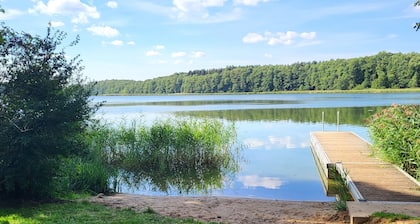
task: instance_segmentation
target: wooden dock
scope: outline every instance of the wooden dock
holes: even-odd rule
[[[345,178],[351,194],[355,202],[350,203],[352,208],[359,208],[369,206],[375,206],[376,211],[380,211],[387,206],[399,207],[406,211],[410,211],[412,216],[420,216],[420,183],[403,171],[397,167],[372,156],[370,144],[352,132],[310,132],[312,151],[319,170],[322,177],[331,178],[331,174],[332,170],[336,170]],[[359,211],[359,214],[350,214],[352,223],[359,223],[354,220],[363,220],[370,215],[366,213],[370,209],[362,209],[365,211]],[[361,216],[360,212],[364,213]]]

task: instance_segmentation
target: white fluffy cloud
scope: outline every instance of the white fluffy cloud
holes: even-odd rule
[[[89,18],[97,19],[100,17],[100,13],[97,11],[96,7],[87,5],[88,4],[83,3],[79,0],[49,0],[46,4],[42,1],[37,1],[34,7],[28,11],[31,13],[36,13],[38,12],[43,14],[52,15],[63,15],[72,17],[71,22],[77,24],[84,23],[88,23]]]
[[[158,45],[154,46],[154,49],[159,50],[164,50],[165,48],[165,46],[163,45]]]
[[[261,2],[267,2],[270,0],[234,0],[234,4],[241,5],[251,6],[255,6],[259,4]]]
[[[316,32],[304,32],[300,33],[293,31],[288,31],[286,32],[276,32],[278,33],[265,32],[264,34],[254,33],[249,33],[245,35],[242,39],[243,43],[252,43],[265,42],[270,45],[278,45],[276,44],[289,45],[298,44],[303,45],[309,41],[314,41],[316,38]]]
[[[51,21],[50,23],[52,27],[61,27],[65,25],[63,22],[59,21]]]
[[[111,40],[111,45],[118,46],[123,46],[124,44],[124,42],[120,40],[113,40],[112,42]]]
[[[241,16],[241,10],[237,7],[226,11],[225,3],[228,0],[173,0],[172,3],[173,5],[171,9],[171,16],[178,21],[192,23],[217,23],[236,20]]]
[[[186,52],[181,51],[179,52],[174,52],[170,55],[174,58],[177,58],[186,56]]]
[[[15,18],[19,16],[24,15],[24,12],[19,10],[11,9],[6,9],[4,13],[0,13],[0,20],[9,20]]]
[[[265,39],[267,38],[262,35],[257,33],[249,33],[242,38],[242,39],[244,43],[255,43],[259,42],[267,40]]]
[[[108,1],[106,5],[108,6],[106,7],[113,8],[114,9],[118,7],[118,3],[115,1]]]
[[[119,31],[116,29],[109,26],[98,26],[94,25],[86,29],[89,31],[93,34],[95,35],[109,37],[115,37],[119,35]]]
[[[205,52],[199,51],[195,51],[191,53],[191,57],[196,58],[200,58],[204,56],[205,56]]]
[[[153,50],[150,50],[146,52],[146,56],[150,57],[153,56],[157,56],[161,55],[161,51],[165,49],[165,46],[163,45],[155,45],[153,48]]]
[[[158,56],[162,54],[158,51],[154,50],[151,50],[146,52],[146,56],[150,57],[151,56]]]
[[[121,40],[116,39],[118,40],[108,41],[102,41],[102,44],[105,45],[118,46],[122,46],[126,45],[131,46],[136,44],[134,43],[136,42],[132,41],[125,42]]]

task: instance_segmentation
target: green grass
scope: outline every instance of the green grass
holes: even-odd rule
[[[399,220],[420,220],[420,217],[413,217],[403,214],[390,213],[382,212],[376,212],[372,214],[371,217],[381,218],[390,220],[392,222]]]
[[[134,223],[183,223],[203,223],[196,220],[190,219],[175,219],[161,216],[157,214],[150,208],[147,209],[143,212],[139,212],[129,209],[112,209],[99,204],[91,203],[86,201],[78,202],[68,202],[53,203],[49,203],[37,205],[28,205],[0,207],[0,224],[19,224],[24,223],[30,224],[69,223],[87,223],[92,224],[101,223]]]

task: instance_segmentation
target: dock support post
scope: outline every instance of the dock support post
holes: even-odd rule
[[[337,131],[339,131],[340,119],[340,111],[337,111]]]

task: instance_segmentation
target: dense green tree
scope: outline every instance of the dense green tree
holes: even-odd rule
[[[97,87],[98,94],[157,94],[180,93],[214,93],[237,92],[261,92],[284,91],[313,90],[344,90],[374,88],[415,88],[419,86],[420,66],[420,54],[416,53],[403,54],[399,53],[380,52],[376,55],[349,59],[337,59],[320,62],[301,62],[289,65],[244,66],[236,67],[230,66],[223,69],[197,70],[186,73],[179,73],[169,76],[142,81],[118,80],[99,81]]]
[[[82,136],[92,114],[98,106],[90,104],[92,85],[86,85],[81,76],[82,67],[78,57],[69,60],[63,50],[58,49],[61,45],[66,36],[63,32],[55,31],[49,26],[45,37],[36,36],[23,32],[19,33],[3,25],[1,29],[2,41],[0,45],[0,138],[0,198],[37,198],[50,196],[55,172],[59,165],[60,158],[80,153],[84,146]],[[69,45],[77,44],[78,38]]]

